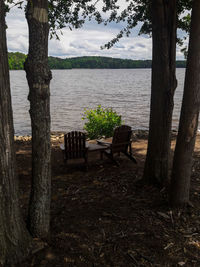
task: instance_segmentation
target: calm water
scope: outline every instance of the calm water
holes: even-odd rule
[[[111,107],[121,115],[124,123],[128,124],[135,129],[148,129],[150,102],[150,91],[151,69],[123,69],[118,70],[108,69],[89,70],[83,69],[75,69],[73,70],[53,70],[53,79],[51,83],[51,109],[52,131],[82,130],[84,123],[81,119],[85,108],[93,108],[100,104],[104,107]],[[17,135],[31,134],[31,130],[29,114],[29,102],[27,99],[28,91],[28,87],[24,71],[10,71],[14,119],[15,133]],[[175,102],[173,120],[173,128],[177,128],[178,124],[184,79],[185,69],[177,69],[178,87],[175,94]]]

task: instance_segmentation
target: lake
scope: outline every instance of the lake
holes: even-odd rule
[[[53,78],[51,82],[51,131],[59,131],[82,130],[84,123],[82,119],[85,108],[93,108],[100,104],[104,107],[112,107],[118,114],[122,115],[122,119],[124,123],[130,125],[134,129],[148,129],[149,121],[150,100],[151,80],[151,69],[75,69],[71,70],[52,70]],[[17,135],[25,135],[31,133],[31,126],[29,114],[28,87],[24,71],[10,71],[12,98],[15,133]],[[173,119],[173,129],[177,129],[180,111],[184,81],[185,69],[177,69],[178,87],[175,94],[175,101]]]

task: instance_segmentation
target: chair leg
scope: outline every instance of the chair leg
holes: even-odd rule
[[[124,154],[125,155],[136,164],[137,164],[137,160],[130,154],[126,152],[123,152]]]
[[[103,156],[104,152],[102,151],[100,151],[100,159],[103,160]]]
[[[67,164],[67,159],[64,153],[63,162],[66,166]]]
[[[132,155],[132,147],[130,143],[129,148],[129,153],[131,157]]]
[[[64,150],[62,150],[63,157],[63,161],[66,162],[66,155]]]
[[[112,153],[110,153],[104,152],[107,157],[112,160],[115,165],[118,166],[119,166],[119,164],[114,158]]]
[[[86,171],[88,171],[88,155],[86,155],[85,158],[85,163]]]

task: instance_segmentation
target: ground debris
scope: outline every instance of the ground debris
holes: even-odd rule
[[[52,137],[52,192],[51,215],[51,236],[44,248],[18,267],[41,266],[93,266],[97,267],[122,266],[160,266],[200,266],[200,207],[199,203],[200,197],[200,181],[199,177],[200,163],[200,149],[199,135],[197,146],[199,150],[195,152],[194,171],[192,176],[191,199],[193,206],[188,207],[184,210],[169,210],[166,190],[161,191],[157,189],[138,182],[142,176],[147,141],[143,139],[135,139],[133,152],[139,162],[137,166],[122,156],[118,159],[121,167],[116,167],[107,159],[100,161],[98,154],[89,157],[89,171],[87,172],[80,166],[75,165],[67,166],[63,164],[62,154],[59,148],[59,144],[63,137],[63,135],[58,138]],[[20,186],[20,203],[24,217],[27,217],[31,178],[31,143],[30,138],[16,138],[16,145],[18,169]]]
[[[170,219],[170,216],[168,214],[161,212],[157,212],[157,214],[166,219]]]

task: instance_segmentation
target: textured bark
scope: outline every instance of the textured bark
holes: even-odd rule
[[[29,211],[28,226],[31,233],[34,236],[43,238],[47,236],[49,231],[50,217],[50,206],[51,184],[51,170],[50,161],[51,157],[50,134],[50,91],[49,86],[51,78],[51,73],[48,66],[48,37],[49,33],[48,16],[48,0],[35,0],[33,1],[28,1],[26,15],[29,28],[29,51],[27,59],[25,63],[25,69],[29,86],[29,91],[30,111],[32,130],[32,186],[29,207]]]
[[[179,129],[175,151],[174,157],[172,174],[171,193],[171,204],[174,206],[178,206],[186,204],[189,202],[190,180],[192,168],[193,157],[192,157],[194,149],[196,134],[198,123],[199,112],[200,104],[200,18],[200,0],[194,0],[193,5],[191,23],[191,28],[189,46],[187,65],[185,80],[183,100],[182,104],[180,121],[179,124]]]
[[[176,42],[176,0],[166,1],[168,0],[152,0],[152,33],[153,44],[152,67],[151,105],[150,116],[149,133],[148,146],[144,172],[144,180],[151,184],[162,186],[168,177],[169,154],[170,150],[170,141],[171,133],[172,115],[174,103],[173,98],[177,83],[175,73]]]
[[[27,230],[23,221],[19,210],[18,195],[18,186],[16,174],[16,167],[14,145],[14,136],[13,121],[11,101],[9,77],[8,58],[7,52],[6,37],[5,15],[4,10],[4,1],[0,0],[0,73],[0,266],[18,262],[29,254],[30,248],[32,244],[32,240]]]

